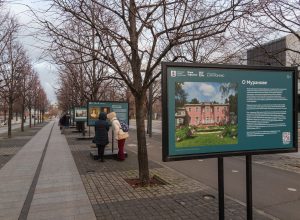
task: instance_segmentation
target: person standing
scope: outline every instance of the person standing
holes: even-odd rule
[[[67,121],[67,117],[66,114],[62,114],[64,115],[60,118],[59,123],[61,127],[61,134],[64,134],[66,126]]]
[[[109,123],[106,121],[107,117],[106,113],[105,112],[101,112],[99,115],[99,121],[98,119],[95,123],[95,136],[93,140],[93,141],[96,145],[98,149],[98,157],[101,162],[104,162],[104,151],[105,147],[109,142],[108,134],[109,128]]]
[[[121,126],[119,120],[118,120],[115,112],[110,112],[107,116],[107,117],[110,121],[111,122],[115,137],[115,138],[118,142],[118,154],[117,159],[121,161],[124,161],[125,159],[124,149],[125,141],[129,136],[128,132],[124,132],[121,128]]]

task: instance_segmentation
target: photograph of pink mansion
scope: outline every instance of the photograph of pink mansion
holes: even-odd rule
[[[216,145],[234,145],[238,143],[238,113],[237,109],[238,105],[238,84],[234,82],[175,82],[175,135],[176,147],[180,148]]]
[[[202,102],[204,103],[194,104],[185,104],[183,108],[178,108],[176,113],[175,116],[176,122],[176,126],[184,125],[186,124],[194,126],[204,125],[206,126],[210,126],[223,125],[228,123],[229,121],[229,104],[218,104],[207,102]]]

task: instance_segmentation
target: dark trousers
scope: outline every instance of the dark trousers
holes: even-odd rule
[[[118,140],[118,159],[123,160],[125,160],[124,148],[125,140],[127,139],[120,139],[122,140]]]
[[[101,159],[102,162],[104,159],[104,153],[105,145],[98,145],[97,143],[98,153],[98,159]]]

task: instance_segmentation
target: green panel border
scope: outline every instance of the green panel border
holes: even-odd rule
[[[78,110],[82,110],[87,111],[87,108],[85,107],[74,107],[74,122],[86,122],[87,121],[87,117],[76,117],[76,111]]]
[[[112,112],[116,112],[118,119],[125,121],[129,126],[129,104],[128,102],[116,101],[90,101],[92,102],[88,102],[87,109],[88,116],[87,118],[87,122],[88,126],[95,126],[95,122],[98,120],[98,116],[101,111],[103,111],[107,110],[107,113]],[[94,117],[92,116],[93,112],[94,110],[95,115]]]
[[[297,133],[298,133],[297,114],[297,67],[267,67],[234,65],[202,64],[178,63],[162,63],[162,94],[163,116],[162,132],[163,144],[163,161],[180,160],[226,156],[262,154],[292,152],[297,152],[298,148]],[[174,92],[174,82],[202,82],[198,77],[189,77],[187,81],[185,76],[183,73],[183,77],[176,77],[175,81],[174,80],[167,71],[174,68],[178,70],[186,71],[193,74],[193,70],[198,70],[200,69],[207,73],[215,73],[220,74],[224,73],[226,80],[222,79],[218,80],[217,76],[211,79],[203,78],[204,82],[209,82],[213,79],[213,82],[224,82],[227,80],[230,82],[235,82],[235,80],[243,74],[247,73],[247,79],[251,79],[251,75],[258,78],[254,80],[262,79],[269,74],[277,74],[278,79],[276,83],[279,85],[282,81],[282,77],[292,77],[291,82],[292,89],[286,89],[290,93],[286,95],[290,98],[287,103],[292,105],[286,119],[287,125],[290,128],[292,139],[290,144],[285,146],[280,145],[280,146],[273,145],[271,139],[271,144],[258,144],[264,139],[255,138],[254,142],[248,143],[244,141],[243,144],[242,134],[238,134],[240,139],[237,144],[233,145],[213,146],[205,147],[196,147],[192,149],[183,149],[181,150],[175,147],[175,133],[174,129],[175,118],[170,116],[175,115]],[[238,95],[241,100],[247,96],[241,93],[240,87],[238,87]],[[238,121],[246,119],[241,115],[245,115],[238,113]],[[238,107],[239,112],[243,110],[245,102],[243,105]],[[167,93],[171,91],[171,95]]]

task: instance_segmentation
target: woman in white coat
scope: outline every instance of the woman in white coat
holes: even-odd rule
[[[111,122],[115,137],[115,138],[118,142],[118,160],[122,161],[126,160],[125,159],[124,149],[125,141],[129,136],[128,132],[124,132],[121,128],[121,126],[119,120],[118,120],[115,112],[110,112],[112,113],[107,114],[107,117],[110,121]]]

